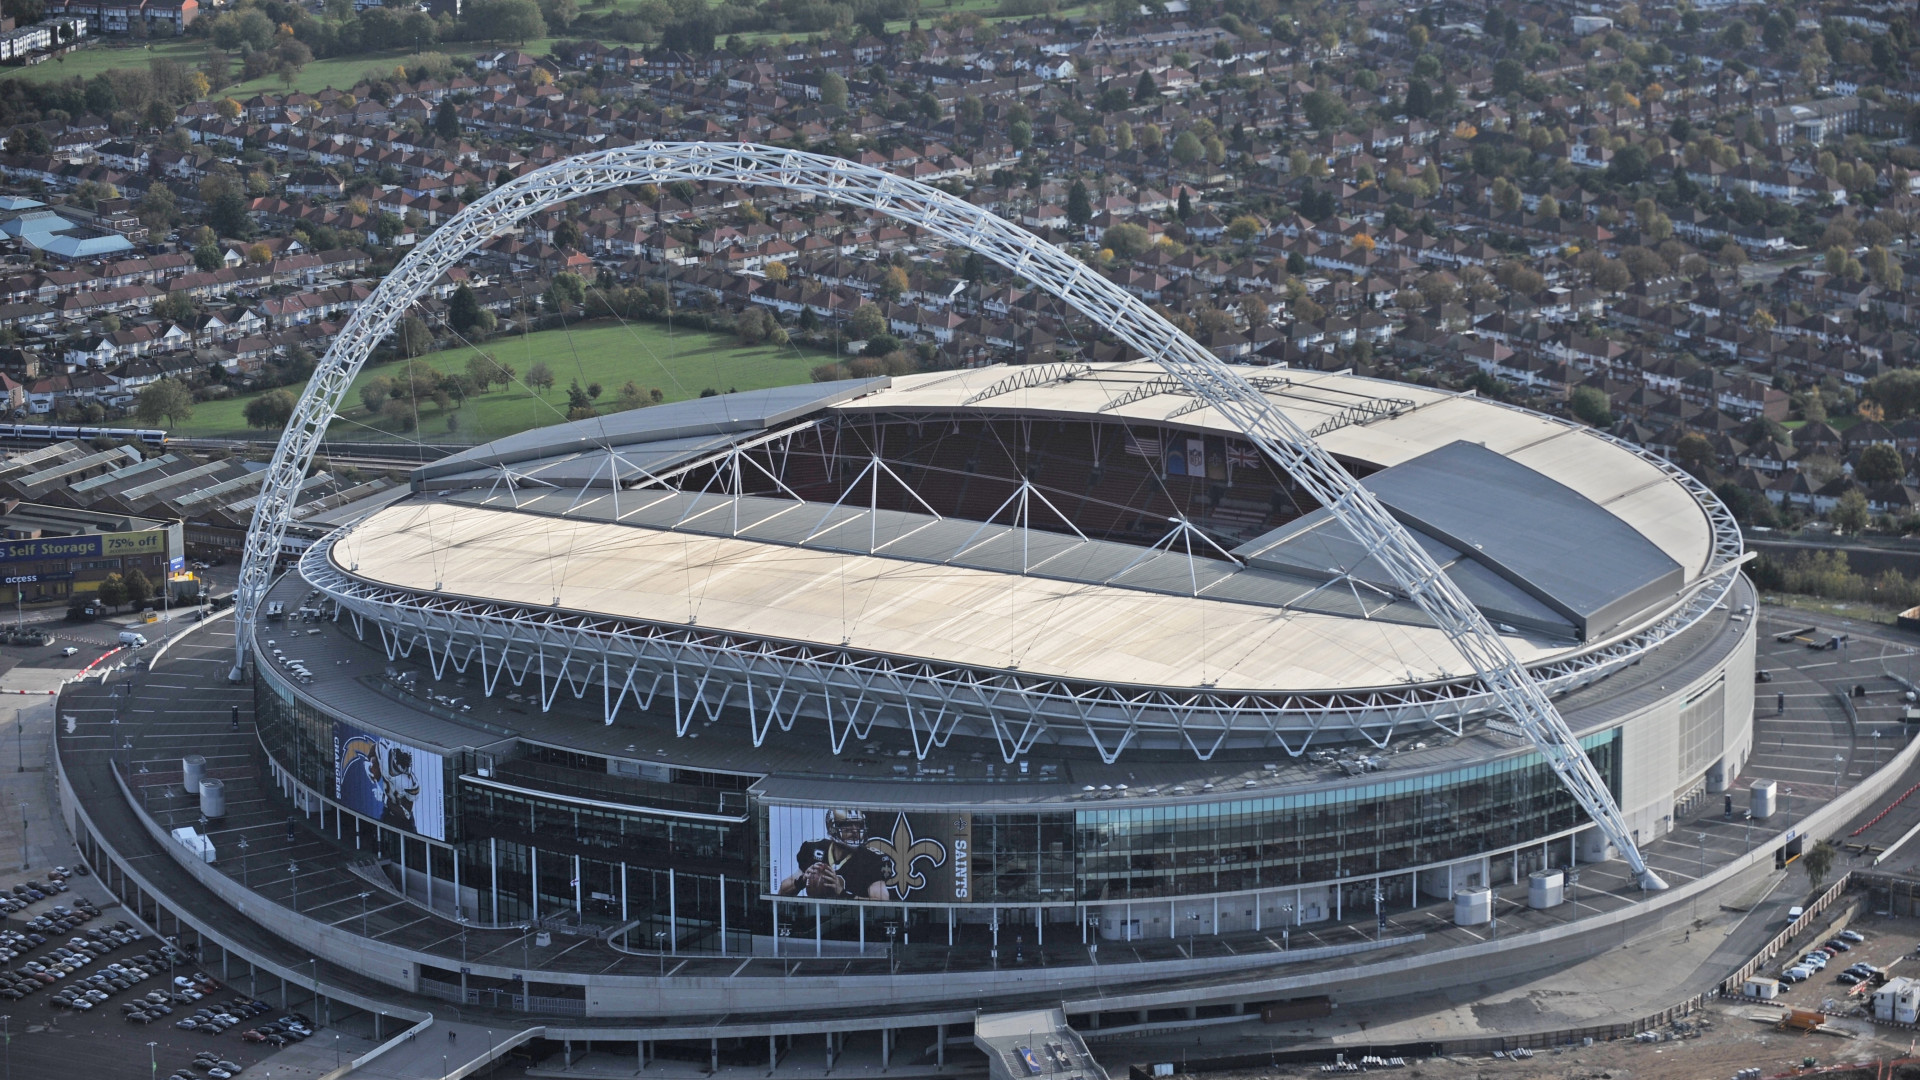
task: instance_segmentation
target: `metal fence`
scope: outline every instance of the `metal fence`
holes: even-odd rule
[[[1721,983],[1721,993],[1728,995],[1738,995],[1743,991],[1746,980],[1764,966],[1818,917],[1832,906],[1847,890],[1850,882],[1854,880],[1855,871],[1844,872],[1827,890],[1808,904],[1800,917],[1792,921],[1747,962]]]

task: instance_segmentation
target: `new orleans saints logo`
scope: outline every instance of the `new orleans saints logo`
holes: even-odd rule
[[[886,883],[897,899],[905,899],[909,893],[925,888],[927,884],[925,869],[942,867],[947,862],[947,851],[944,845],[932,838],[915,838],[908,814],[895,814],[895,822],[891,836],[870,837],[864,842],[867,848],[887,858],[891,874]]]

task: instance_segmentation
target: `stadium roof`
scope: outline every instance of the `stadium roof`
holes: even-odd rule
[[[854,650],[1124,684],[1275,691],[1394,686],[1466,675],[1465,661],[1324,511],[1316,511],[1218,558],[1052,532],[862,506],[636,487],[644,475],[710,454],[732,443],[809,420],[845,423],[970,415],[1118,424],[1171,445],[1176,432],[1238,435],[1236,429],[1149,364],[984,369],[781,388],[642,409],[515,435],[416,470],[415,488],[446,488],[447,499],[405,501],[376,512],[333,547],[334,562],[356,576],[402,588],[730,631],[782,641],[841,643]],[[1713,527],[1693,495],[1652,461],[1585,428],[1467,396],[1344,375],[1279,370],[1249,375],[1266,396],[1355,470],[1504,634],[1523,662],[1543,661],[1636,625],[1701,574],[1713,557]],[[502,471],[542,482],[498,491]],[[610,456],[624,484],[613,491]]]

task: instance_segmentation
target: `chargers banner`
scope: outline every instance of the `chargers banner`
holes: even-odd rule
[[[350,810],[435,840],[445,841],[443,756],[334,722],[335,798]]]
[[[973,900],[970,813],[908,812],[847,807],[831,808],[769,805],[769,894],[832,900],[966,902]]]

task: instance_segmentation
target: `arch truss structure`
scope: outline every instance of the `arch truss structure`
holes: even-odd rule
[[[1370,492],[1248,380],[1129,293],[1060,249],[997,216],[930,186],[841,159],[781,148],[736,143],[647,143],[577,156],[513,180],[466,208],[409,253],[355,312],[321,361],[297,404],[273,457],[251,523],[237,596],[235,679],[241,678],[254,619],[268,589],[301,484],[343,397],[373,350],[431,285],[482,244],[555,204],[621,187],[684,181],[774,187],[877,211],[988,258],[1067,303],[1154,362],[1189,393],[1212,406],[1333,515],[1437,626],[1472,668],[1489,703],[1535,747],[1647,889],[1664,889],[1666,884],[1647,865],[1610,791],[1542,687],[1500,639],[1489,621]]]

